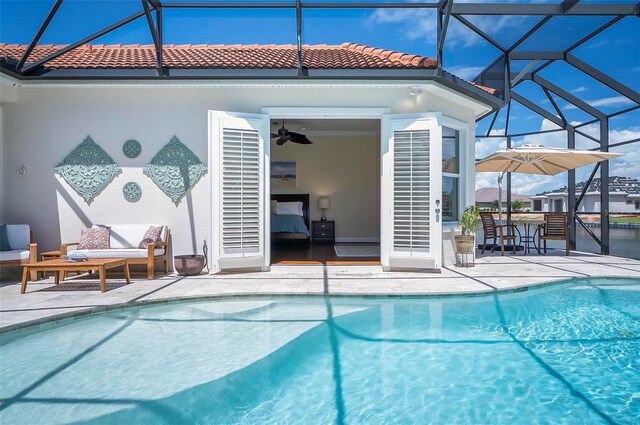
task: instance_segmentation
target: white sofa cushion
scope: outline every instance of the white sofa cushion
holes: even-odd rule
[[[29,250],[14,250],[10,251],[0,251],[0,261],[5,261],[24,260],[28,260],[30,252]]]
[[[136,249],[150,226],[163,226],[158,224],[97,224],[92,227],[110,227],[110,249]],[[164,226],[160,237],[164,241],[166,237],[167,226]]]
[[[29,225],[25,224],[9,225],[8,223],[7,228],[7,234],[10,246],[14,250],[20,250],[29,249],[30,241],[30,229]]]
[[[125,248],[115,249],[110,249],[82,250],[77,250],[73,251],[74,253],[83,254],[90,258],[147,258],[148,249],[141,249]],[[157,249],[154,251],[154,255],[162,255],[165,251],[162,249]]]

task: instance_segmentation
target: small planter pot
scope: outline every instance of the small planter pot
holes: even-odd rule
[[[467,236],[459,235],[454,236],[456,248],[455,251],[460,254],[473,254],[475,251],[475,238],[473,235]]]
[[[205,265],[205,259],[204,255],[190,254],[192,255],[179,255],[174,257],[174,267],[177,273],[182,276],[190,276],[197,275],[201,273]]]

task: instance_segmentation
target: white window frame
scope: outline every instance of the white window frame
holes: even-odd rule
[[[441,126],[453,129],[459,131],[459,147],[458,151],[459,155],[458,194],[458,220],[467,206],[475,204],[475,123],[471,124],[443,115],[441,121]],[[459,221],[442,221],[443,230],[456,228]],[[442,172],[443,177],[448,175],[453,176],[456,175]]]

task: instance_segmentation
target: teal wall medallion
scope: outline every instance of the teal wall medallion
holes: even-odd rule
[[[93,140],[90,136],[87,136],[83,142],[79,145],[59,164],[55,168],[55,172],[61,176],[89,205],[93,200],[122,170],[105,151],[98,145]]]
[[[135,182],[127,182],[123,187],[123,195],[126,200],[133,203],[138,201],[141,199],[142,193],[141,187]]]
[[[131,159],[136,158],[141,154],[142,150],[141,144],[137,140],[131,139],[126,141],[123,145],[123,152],[126,157]]]
[[[202,163],[196,155],[175,136],[173,136],[170,142],[165,145],[154,157],[149,164],[144,167],[144,173],[151,178],[154,183],[178,205],[182,198],[197,182],[207,171],[206,165]]]

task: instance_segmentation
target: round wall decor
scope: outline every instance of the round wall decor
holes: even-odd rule
[[[139,156],[141,154],[142,150],[141,144],[136,140],[132,139],[130,139],[125,142],[123,146],[123,152],[126,157],[131,158],[135,158]]]
[[[133,182],[129,182],[124,185],[123,190],[123,195],[126,200],[130,202],[136,202],[140,200],[142,194],[141,188],[137,183]]]

